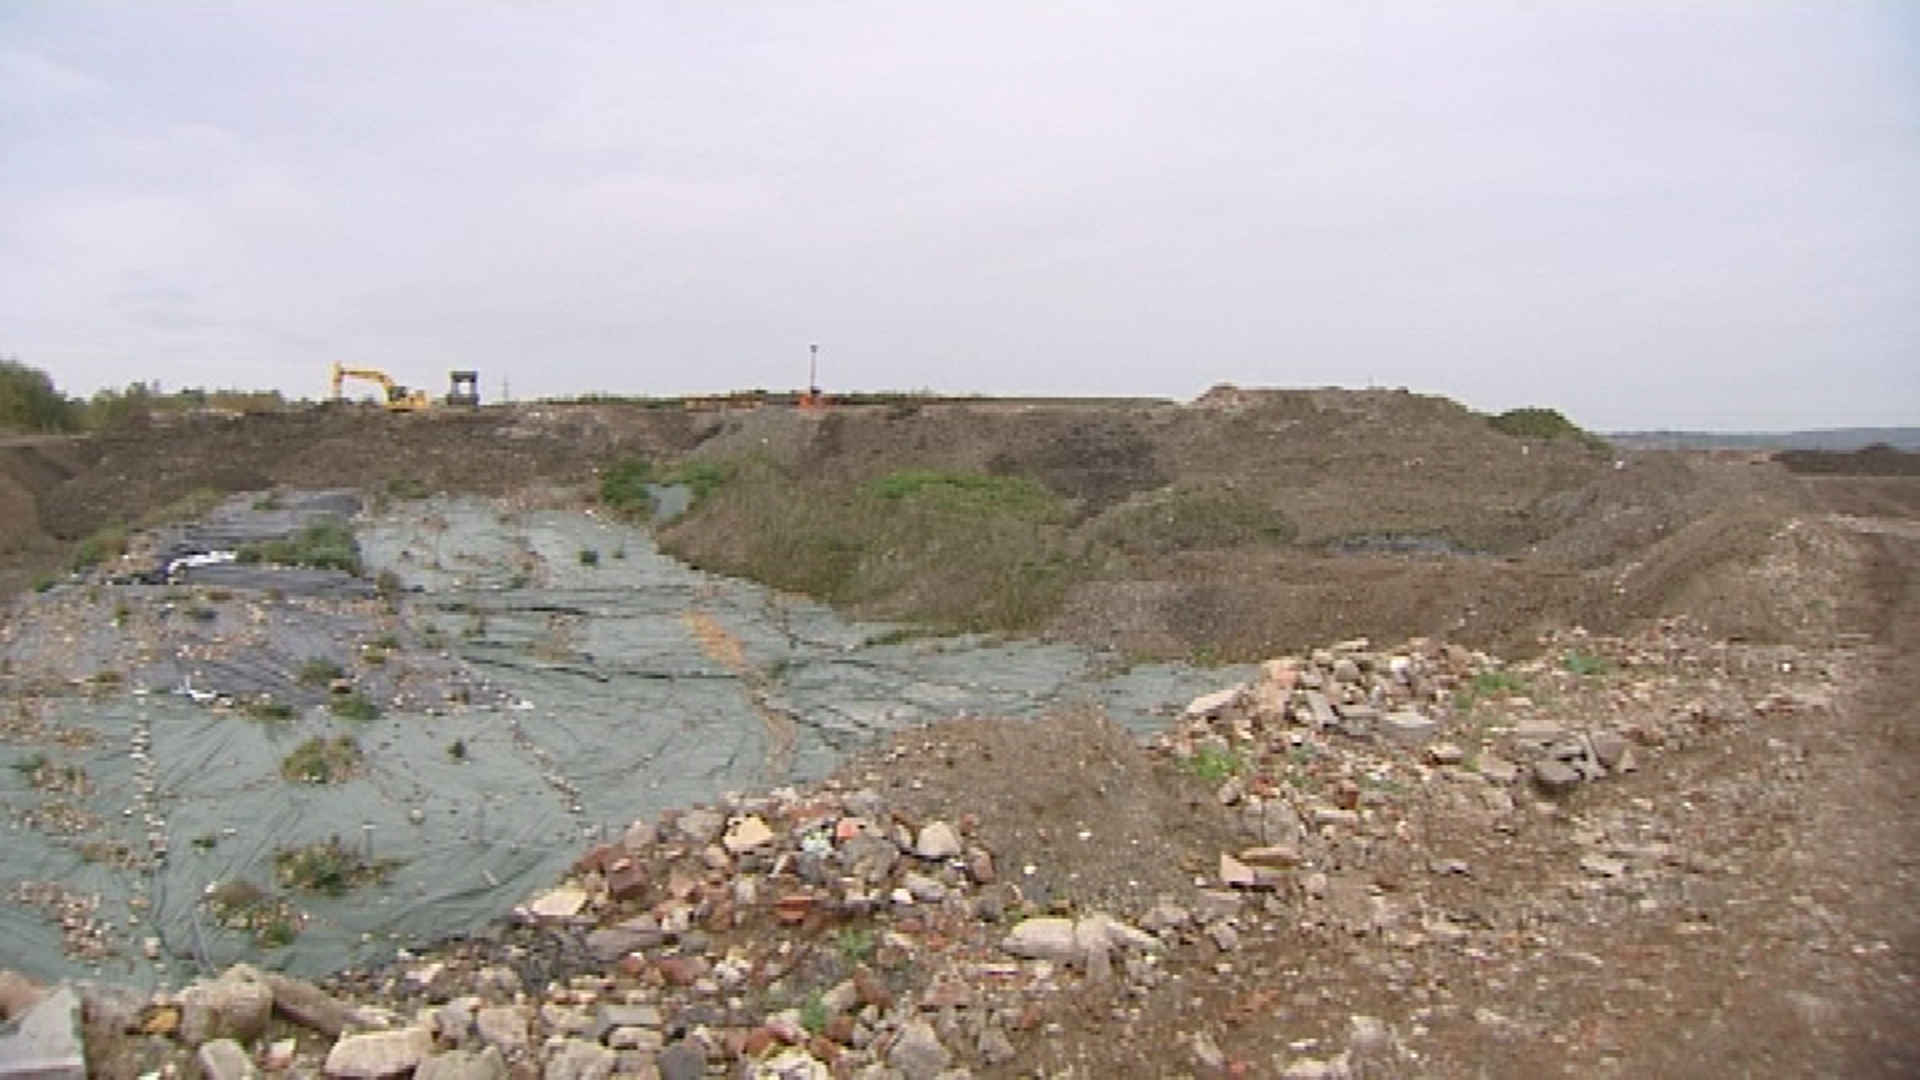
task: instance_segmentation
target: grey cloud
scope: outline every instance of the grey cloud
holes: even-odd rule
[[[1578,3],[1524,12],[1481,6],[1138,3],[1096,5],[372,4],[261,7],[22,5],[0,23],[0,100],[23,104],[1,136],[0,205],[0,352],[53,364],[63,385],[124,384],[129,364],[169,363],[305,393],[335,355],[388,365],[419,382],[452,365],[509,375],[521,393],[661,393],[799,384],[807,343],[820,342],[829,388],[1191,396],[1211,383],[1405,385],[1491,408],[1549,402],[1596,426],[1773,426],[1910,421],[1920,404],[1920,107],[1913,17],[1894,4],[1822,9],[1647,9]],[[128,273],[201,303],[189,308],[120,303]]]

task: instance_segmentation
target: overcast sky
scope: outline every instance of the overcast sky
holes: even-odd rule
[[[486,396],[800,389],[816,342],[825,390],[1191,397],[1222,381],[1247,386],[1404,386],[1489,410],[1549,404],[1591,428],[1765,429],[1920,422],[1920,7],[1910,3],[1407,3],[1009,2],[199,3],[0,0],[0,355],[44,369],[71,394],[158,378],[164,387],[266,387],[317,398],[331,360],[370,365],[443,394],[449,367],[479,368]]]

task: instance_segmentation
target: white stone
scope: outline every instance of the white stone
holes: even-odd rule
[[[28,1076],[50,1080],[86,1080],[87,1071],[80,1029],[81,1003],[71,987],[62,986],[44,995],[0,1033],[0,1076]]]
[[[751,1064],[743,1075],[753,1080],[830,1080],[832,1073],[828,1066],[816,1059],[806,1050],[799,1047],[790,1047],[770,1057]]]
[[[909,872],[902,877],[902,885],[915,900],[924,903],[938,903],[944,900],[947,894],[946,886],[937,879],[917,873]]]
[[[1596,854],[1588,854],[1580,860],[1580,867],[1589,874],[1597,877],[1612,878],[1619,877],[1626,873],[1627,865],[1624,861]]]
[[[1230,854],[1222,852],[1219,856],[1219,877],[1223,884],[1235,888],[1252,888],[1256,883],[1256,877],[1253,869]]]
[[[914,848],[915,854],[924,859],[937,860],[951,858],[960,854],[963,849],[961,838],[952,825],[944,821],[936,820],[928,823],[921,829],[916,839]]]
[[[1433,719],[1415,710],[1404,709],[1390,712],[1380,720],[1378,731],[1385,739],[1405,745],[1418,745],[1431,739],[1439,727]]]
[[[1076,955],[1075,926],[1074,920],[1062,917],[1045,916],[1026,919],[1014,926],[1002,942],[1002,950],[1022,958],[1064,962],[1072,960]]]
[[[213,980],[193,984],[181,993],[181,1021],[178,1038],[192,1048],[213,1039],[225,1037],[248,1044],[265,1033],[275,1001],[272,988],[258,979],[256,971],[245,965],[236,965]]]
[[[477,1010],[474,1019],[475,1031],[484,1044],[496,1047],[506,1056],[513,1056],[527,1048],[530,1038],[529,1034],[531,1014],[527,1007],[518,1005],[485,1006]]]
[[[542,1075],[550,1080],[604,1080],[612,1074],[619,1056],[607,1047],[577,1039],[565,1039],[548,1057]]]
[[[575,886],[561,886],[547,892],[536,898],[528,905],[529,912],[537,918],[550,919],[569,919],[579,914],[587,904],[590,896],[585,890]]]
[[[1237,703],[1244,691],[1244,686],[1235,686],[1196,697],[1190,702],[1182,714],[1188,718],[1214,718]]]
[[[952,1060],[951,1052],[943,1045],[931,1025],[923,1021],[915,1020],[904,1025],[887,1053],[887,1065],[900,1072],[907,1080],[933,1080],[946,1071]]]
[[[727,852],[736,856],[759,849],[771,843],[775,833],[759,815],[748,815],[732,821],[721,841]]]
[[[202,1043],[194,1057],[204,1080],[250,1080],[257,1075],[257,1071],[245,1048],[232,1039],[222,1038]]]
[[[347,1035],[336,1041],[327,1056],[323,1070],[326,1076],[348,1080],[377,1080],[381,1078],[403,1076],[413,1071],[432,1050],[432,1037],[425,1028],[408,1027],[396,1030]]]

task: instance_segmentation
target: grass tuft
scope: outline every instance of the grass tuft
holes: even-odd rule
[[[1210,784],[1220,783],[1242,771],[1246,764],[1239,754],[1228,748],[1211,744],[1206,744],[1198,747],[1186,767],[1202,780]]]
[[[617,516],[629,521],[643,521],[652,515],[654,502],[649,486],[653,478],[653,468],[646,460],[630,455],[613,463],[602,471],[598,490],[600,503]]]
[[[243,545],[236,554],[239,562],[252,564],[265,564],[339,570],[356,576],[363,570],[357,541],[346,523],[335,521],[320,521],[312,524],[293,537]]]
[[[301,744],[282,761],[280,770],[284,778],[291,782],[323,785],[341,783],[358,773],[364,767],[364,754],[357,740],[348,735],[340,735],[330,739],[312,737]]]
[[[283,887],[330,896],[340,896],[362,885],[384,883],[399,864],[397,860],[372,858],[369,854],[352,850],[336,835],[324,841],[297,847],[279,848],[274,855],[276,881]]]

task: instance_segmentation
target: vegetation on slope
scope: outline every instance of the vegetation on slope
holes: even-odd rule
[[[882,617],[905,618],[945,631],[1022,632],[1037,629],[1057,615],[1074,585],[1125,573],[1132,560],[1192,551],[1288,544],[1298,531],[1286,515],[1247,496],[1222,489],[1174,487],[1140,496],[1093,516],[1032,475],[924,468],[901,468],[864,483],[802,479],[768,459],[729,463],[727,485],[714,489],[688,520],[664,530],[663,546],[688,561]]]
[[[1490,425],[1496,430],[1515,437],[1548,440],[1567,439],[1598,448],[1605,448],[1605,441],[1581,428],[1554,408],[1526,407],[1509,410],[1489,418]]]

